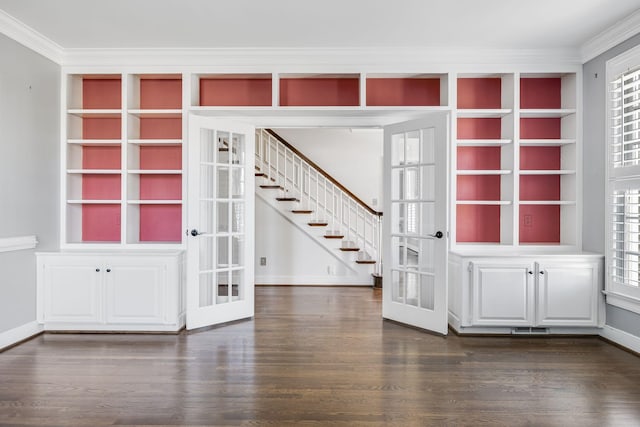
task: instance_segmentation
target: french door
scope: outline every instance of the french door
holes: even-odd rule
[[[187,330],[252,317],[254,313],[254,170],[255,130],[253,126],[223,119],[191,115],[189,121],[188,209],[187,272]]]
[[[390,125],[384,128],[384,185],[385,205],[383,221],[384,248],[383,313],[384,318],[443,334],[447,334],[447,291],[446,286],[448,238],[447,225],[447,145],[449,137],[447,113],[437,113],[422,119]]]

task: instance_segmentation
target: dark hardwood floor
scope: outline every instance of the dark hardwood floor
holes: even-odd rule
[[[256,319],[200,332],[175,335],[95,335],[45,334],[0,354],[0,425],[100,426],[105,425],[394,425],[401,426],[459,425],[551,426],[640,426],[640,359],[596,338],[459,337],[452,334],[444,338],[380,320],[380,291],[368,288],[256,287]]]

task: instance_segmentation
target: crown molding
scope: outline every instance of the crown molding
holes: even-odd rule
[[[8,37],[52,61],[61,65],[62,63],[64,49],[53,41],[43,35],[0,9],[0,32]]]
[[[583,44],[580,50],[582,63],[585,63],[632,37],[640,32],[640,9],[638,10],[592,38]]]

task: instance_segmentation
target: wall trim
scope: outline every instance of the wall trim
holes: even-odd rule
[[[606,324],[600,333],[600,336],[614,343],[630,350],[636,353],[640,353],[640,338],[627,332],[612,327]]]
[[[640,32],[640,9],[613,25],[584,43],[581,48],[581,57],[583,64],[632,37]]]
[[[293,285],[316,286],[355,286],[373,286],[373,278],[368,274],[364,276],[274,276],[268,276],[256,275],[254,280],[257,285]]]
[[[608,290],[602,291],[605,296],[606,302],[609,305],[613,306],[629,311],[640,314],[640,300],[631,296]]]
[[[23,236],[19,237],[0,238],[0,252],[6,252],[22,250],[35,248],[38,242],[35,236]]]
[[[44,330],[43,326],[36,321],[32,321],[23,325],[4,332],[0,333],[0,352],[20,342],[39,334]]]
[[[48,59],[58,64],[62,64],[64,49],[59,45],[27,25],[8,14],[4,11],[0,9],[0,32],[8,37],[43,56]]]

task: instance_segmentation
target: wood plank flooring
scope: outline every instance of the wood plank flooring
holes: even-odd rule
[[[368,288],[256,287],[256,319],[200,332],[175,335],[93,335],[45,334],[0,354],[0,425],[92,426],[115,425],[252,425],[283,426],[288,425],[511,426],[640,426],[640,359],[596,338],[500,337],[439,337],[381,320],[380,291]]]

